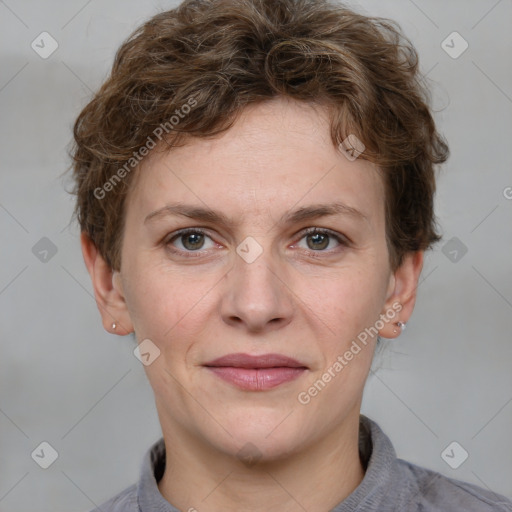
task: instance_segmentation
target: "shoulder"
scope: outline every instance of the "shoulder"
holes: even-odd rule
[[[137,484],[133,484],[96,508],[89,512],[140,512],[137,495]]]
[[[459,480],[448,477],[427,468],[419,466],[401,459],[396,459],[396,469],[403,481],[408,483],[404,487],[401,501],[402,507],[399,511],[404,512],[411,510],[429,512],[441,511],[446,512],[512,512],[512,501],[506,497],[484,488]]]

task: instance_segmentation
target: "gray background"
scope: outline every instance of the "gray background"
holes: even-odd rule
[[[1,152],[0,223],[1,227],[0,314],[0,511],[86,511],[136,481],[143,453],[161,435],[152,395],[140,362],[133,356],[134,340],[111,335],[103,331],[79,245],[77,224],[69,224],[74,199],[64,191],[71,184],[61,176],[69,164],[67,156],[73,120],[108,73],[116,48],[140,22],[175,2],[111,0],[68,1],[0,0],[0,66]],[[368,14],[396,18],[418,49],[422,69],[432,81],[436,119],[451,146],[452,156],[440,173],[436,209],[445,239],[427,256],[415,312],[405,332],[397,341],[388,341],[367,384],[363,412],[377,421],[395,444],[398,456],[450,476],[484,486],[512,498],[512,345],[511,341],[512,293],[510,256],[512,252],[512,199],[512,158],[510,149],[512,137],[512,0],[388,1],[367,0],[351,4]],[[60,455],[48,469],[39,468],[30,455],[43,440],[49,442]],[[60,45],[48,59],[42,59],[30,46],[41,31],[48,31]],[[456,469],[449,467],[440,454],[454,440],[470,453],[468,459]],[[469,43],[469,48],[455,60],[444,51],[440,43],[455,30]],[[31,250],[45,236],[57,247],[57,254],[42,263]],[[451,262],[448,241],[457,236],[468,252]]]

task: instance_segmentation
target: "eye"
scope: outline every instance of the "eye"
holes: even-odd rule
[[[201,250],[208,250],[214,246],[213,241],[206,233],[205,231],[199,228],[189,229],[191,228],[181,230],[174,234],[170,238],[166,240],[165,245],[169,247],[172,251],[177,253],[198,252]],[[206,238],[210,239],[212,243],[210,247],[204,247]],[[175,241],[180,243],[181,247],[176,248]]]
[[[323,228],[318,228],[312,227],[304,231],[300,240],[305,239],[307,244],[306,250],[317,252],[331,252],[331,250],[327,251],[326,249],[330,246],[332,241],[336,242],[337,246],[347,246],[348,242],[340,235],[330,230]]]
[[[198,256],[217,246],[217,245],[207,233],[206,231],[200,228],[187,228],[174,233],[167,238],[164,243],[167,248],[172,252],[180,255],[189,256]],[[349,242],[341,235],[328,229],[311,227],[302,232],[299,241],[306,240],[306,247],[300,247],[311,253],[325,252],[327,253],[336,252],[336,248],[348,246]],[[205,247],[205,241],[210,239],[210,245]],[[334,241],[336,246],[328,250]]]

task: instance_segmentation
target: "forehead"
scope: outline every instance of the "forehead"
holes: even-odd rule
[[[181,202],[220,210],[240,220],[247,217],[255,221],[254,215],[270,214],[274,217],[284,215],[289,209],[311,204],[342,202],[360,211],[377,226],[384,216],[384,189],[381,177],[375,165],[360,158],[350,161],[331,141],[328,113],[323,107],[281,99],[247,107],[228,131],[212,138],[189,138],[184,145],[165,152],[153,151],[137,169],[128,200],[128,211],[143,216],[170,202]]]

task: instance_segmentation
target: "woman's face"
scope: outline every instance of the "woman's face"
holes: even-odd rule
[[[408,282],[417,280],[418,268],[400,284],[389,268],[385,231],[384,186],[374,166],[361,158],[351,161],[331,142],[326,111],[308,105],[279,99],[246,109],[237,123],[220,137],[194,140],[165,154],[154,152],[143,162],[128,198],[120,273],[114,273],[114,288],[127,309],[123,322],[134,329],[139,342],[149,339],[143,350],[149,363],[145,368],[152,387],[164,435],[180,435],[204,446],[235,456],[245,445],[269,460],[302,449],[338,430],[348,418],[358,417],[363,388],[371,363],[377,336],[360,334],[377,324],[381,335],[391,338],[395,322],[407,319],[396,310]],[[234,354],[232,359],[210,365],[214,360]],[[250,360],[244,357],[269,355],[277,356]],[[383,314],[391,320],[382,328]],[[295,360],[280,362],[277,355]],[[186,228],[192,230],[187,234],[177,232]],[[333,209],[328,215],[318,209]]]

